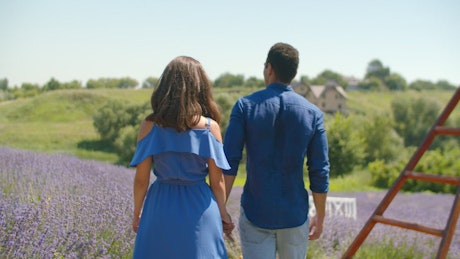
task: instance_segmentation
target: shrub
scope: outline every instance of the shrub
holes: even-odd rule
[[[146,115],[148,113],[147,108],[147,104],[131,106],[126,107],[124,104],[119,101],[110,101],[96,112],[93,117],[93,124],[100,136],[102,140],[108,141],[113,143],[120,136],[120,132],[124,127],[129,126],[135,126],[139,125],[142,120]]]
[[[431,150],[426,151],[413,170],[417,172],[433,175],[460,176],[460,160],[457,159],[460,157],[460,148],[439,149]],[[402,152],[398,160],[390,162],[384,162],[383,160],[379,160],[369,163],[368,168],[372,175],[372,182],[375,187],[382,188],[390,188],[410,160],[409,152]],[[402,188],[404,191],[417,192],[429,191],[439,193],[455,193],[457,188],[455,185],[443,184],[418,180],[407,180]],[[415,147],[408,150],[413,150],[415,153]]]
[[[121,129],[119,135],[114,144],[119,160],[118,163],[124,165],[128,165],[134,154],[136,149],[136,141],[139,127],[128,126]]]
[[[358,131],[355,129],[353,120],[356,118],[352,116],[346,117],[340,114],[338,112],[333,120],[332,120],[326,125],[329,149],[329,158],[331,166],[331,176],[338,176],[351,173],[353,169],[356,165],[361,165],[364,159],[364,139],[360,136]]]

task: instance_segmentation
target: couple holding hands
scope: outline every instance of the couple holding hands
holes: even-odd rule
[[[243,258],[284,259],[305,259],[308,240],[318,239],[322,233],[325,214],[325,205],[329,182],[328,148],[323,113],[315,106],[293,91],[290,84],[296,75],[299,61],[298,51],[287,43],[277,43],[270,48],[264,66],[263,72],[266,88],[241,98],[234,104],[227,129],[223,140],[220,127],[221,117],[219,109],[212,95],[211,82],[199,61],[187,56],[181,56],[174,59],[167,65],[151,97],[152,113],[145,118],[140,126],[135,153],[129,166],[137,167],[134,179],[134,207],[132,228],[137,233],[134,249],[134,258],[227,258],[224,235],[232,241],[232,230],[236,227],[226,208],[226,203],[236,177],[244,146],[247,152],[246,171],[247,176],[241,199],[240,216],[238,222]],[[312,194],[317,213],[312,219],[308,218],[309,200],[303,179],[303,171],[305,156]],[[152,168],[156,179],[150,185],[150,177]]]

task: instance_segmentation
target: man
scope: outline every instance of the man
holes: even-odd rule
[[[298,51],[289,44],[277,43],[269,50],[263,71],[266,88],[239,99],[234,105],[224,140],[224,150],[232,169],[224,171],[226,183],[227,198],[232,188],[245,144],[247,155],[246,166],[247,176],[242,195],[239,224],[243,258],[248,259],[275,259],[277,252],[280,259],[305,259],[308,240],[318,239],[322,233],[325,214],[325,206],[329,183],[329,172],[328,149],[323,114],[318,108],[296,93],[289,85],[296,75],[299,61]],[[308,218],[309,205],[308,193],[303,182],[303,170],[305,155],[312,194],[317,214],[311,219],[310,226]]]

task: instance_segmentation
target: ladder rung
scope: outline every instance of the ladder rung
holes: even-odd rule
[[[460,185],[460,177],[451,176],[439,175],[433,175],[421,173],[410,171],[406,171],[405,174],[408,178],[416,180],[420,180],[428,182],[444,183],[445,184]]]
[[[380,223],[389,225],[399,227],[429,234],[440,237],[442,237],[443,233],[443,229],[437,229],[425,226],[420,225],[415,223],[406,222],[398,220],[386,218],[382,216],[377,215],[373,215],[373,220]]]
[[[456,128],[440,126],[436,126],[434,130],[436,134],[443,135],[450,135],[459,136],[460,134],[460,128]]]

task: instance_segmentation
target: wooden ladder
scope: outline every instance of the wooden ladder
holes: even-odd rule
[[[401,173],[375,210],[342,257],[342,259],[347,259],[352,258],[364,241],[377,222],[380,223],[416,231],[437,236],[442,238],[439,247],[436,259],[446,258],[452,238],[455,232],[456,225],[460,211],[460,177],[424,174],[413,171],[422,156],[437,135],[445,135],[460,136],[460,128],[451,128],[443,126],[451,113],[459,101],[460,97],[460,88],[457,89],[455,93],[443,111],[429,131],[425,138]],[[429,182],[457,185],[457,190],[452,209],[444,229],[437,229],[413,223],[383,217],[383,214],[401,188],[408,179],[419,180]]]

